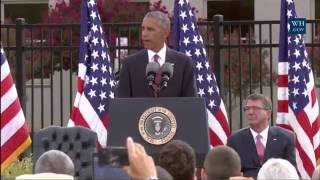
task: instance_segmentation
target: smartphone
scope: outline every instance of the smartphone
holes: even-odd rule
[[[106,148],[98,150],[97,154],[96,152],[97,161],[99,165],[100,166],[119,167],[127,166],[129,165],[128,154],[127,148],[123,147],[122,147],[111,146]]]
[[[113,147],[111,146],[104,149],[100,149],[95,153],[93,155],[93,179],[98,179],[96,180],[105,179],[116,179],[129,180],[131,179],[121,167],[129,165],[127,149],[124,147]]]

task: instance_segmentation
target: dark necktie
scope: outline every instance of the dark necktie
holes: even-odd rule
[[[161,81],[161,75],[160,68],[159,70],[156,74],[155,80],[155,84],[160,85]],[[153,57],[154,61],[155,62],[159,64],[160,66],[159,59],[160,58],[159,55],[155,54]]]
[[[265,149],[264,145],[263,145],[261,140],[262,138],[262,137],[259,133],[256,137],[256,147],[257,153],[261,164],[263,162]]]

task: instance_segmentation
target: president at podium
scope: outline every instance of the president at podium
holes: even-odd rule
[[[196,92],[194,76],[192,66],[192,62],[190,58],[184,54],[168,48],[165,42],[170,33],[170,21],[166,14],[159,11],[151,11],[145,15],[142,24],[142,41],[145,49],[142,50],[124,59],[120,73],[119,85],[116,94],[117,97],[196,97]]]

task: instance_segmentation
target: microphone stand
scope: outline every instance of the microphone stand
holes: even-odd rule
[[[156,97],[159,97],[160,89],[163,89],[161,88],[163,87],[160,88],[160,85],[157,85],[154,81],[153,79],[153,81],[149,81],[148,85],[151,89],[152,88],[154,96],[154,97],[158,98]]]
[[[160,92],[160,88],[159,85],[158,85],[154,83],[152,85],[154,93],[154,97],[157,97],[155,98],[159,97]]]

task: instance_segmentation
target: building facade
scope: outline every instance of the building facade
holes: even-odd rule
[[[214,14],[220,14],[224,15],[226,20],[278,20],[279,18],[280,0],[190,0],[192,6],[198,10],[197,17],[210,20]],[[1,0],[1,22],[4,22],[4,19],[10,17],[13,19],[20,16],[26,17],[28,23],[35,23],[40,20],[41,14],[43,10],[49,7],[54,7],[56,4],[64,0]],[[320,0],[295,0],[297,11],[299,12],[299,16],[311,19],[320,18]],[[173,9],[174,0],[162,0],[162,4],[166,6],[170,13]],[[131,0],[131,3],[143,3],[156,2],[159,0]],[[66,3],[69,3],[69,0],[65,0]]]

